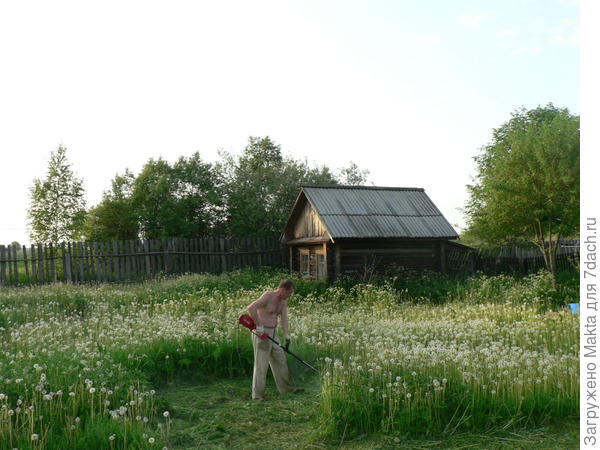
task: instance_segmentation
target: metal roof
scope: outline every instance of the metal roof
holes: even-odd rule
[[[429,198],[422,188],[375,187],[327,185],[302,186],[302,191],[322,219],[332,238],[437,238],[454,239],[459,237],[456,232]]]

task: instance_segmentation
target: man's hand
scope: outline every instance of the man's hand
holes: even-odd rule
[[[255,329],[255,334],[256,332],[257,336],[264,340],[265,339],[267,338],[264,330],[264,326],[260,325],[262,326],[257,326]]]
[[[291,343],[291,336],[288,334],[286,334],[285,337],[285,344],[284,346],[286,350],[288,350]]]

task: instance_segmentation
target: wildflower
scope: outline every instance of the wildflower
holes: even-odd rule
[[[93,387],[92,386],[89,390],[89,391],[91,394],[95,393],[96,389]]]
[[[163,414],[164,417],[167,418],[168,418],[170,414],[169,411],[164,411]]]
[[[412,396],[412,394],[411,393],[407,393],[406,396],[406,398],[410,399]]]
[[[156,441],[155,440],[153,437],[150,437],[148,440],[149,443],[152,444]]]
[[[115,434],[111,434],[109,437],[110,442],[111,441],[114,441],[116,437],[116,435]]]
[[[35,433],[31,435],[31,440],[34,441],[38,440],[39,438],[39,434],[35,434]]]
[[[373,393],[374,392],[374,388],[369,388],[369,393]]]

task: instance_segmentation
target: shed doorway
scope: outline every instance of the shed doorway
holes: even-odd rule
[[[324,249],[321,247],[308,247],[306,248],[300,248],[300,274],[307,278],[319,280],[327,278],[326,257]]]

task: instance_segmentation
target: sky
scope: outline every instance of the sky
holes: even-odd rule
[[[337,170],[353,162],[369,172],[369,185],[423,188],[458,232],[466,225],[461,209],[469,197],[466,188],[476,173],[473,158],[491,138],[492,130],[508,120],[511,112],[520,107],[529,109],[550,103],[580,114],[579,2],[570,0],[447,1],[443,0],[245,1],[17,1],[0,1],[0,189],[0,243],[29,243],[26,215],[34,178],[45,178],[50,153],[63,144],[76,175],[84,180],[88,208],[97,204],[113,178],[127,168],[137,174],[149,159],[161,157],[171,162],[198,151],[204,161],[215,162],[221,149],[239,155],[250,136],[270,136],[286,155]]]

